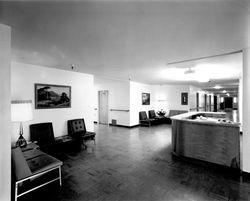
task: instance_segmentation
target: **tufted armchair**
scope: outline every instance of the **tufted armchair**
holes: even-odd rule
[[[86,146],[85,142],[88,140],[93,140],[95,144],[95,137],[96,133],[87,131],[86,128],[84,119],[83,118],[81,119],[76,119],[68,120],[68,134],[74,138],[81,140],[85,148],[86,148]]]

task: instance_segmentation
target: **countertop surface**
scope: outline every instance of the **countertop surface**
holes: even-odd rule
[[[240,127],[240,123],[236,122],[233,122],[225,118],[225,113],[221,112],[190,112],[178,115],[171,117],[172,121],[173,120],[183,121],[195,124],[203,124],[214,125],[225,126],[236,127]],[[195,115],[197,115],[197,116],[195,119],[193,119],[189,118]],[[204,116],[198,116],[200,114],[200,115],[204,114]],[[207,117],[205,116],[208,115]]]

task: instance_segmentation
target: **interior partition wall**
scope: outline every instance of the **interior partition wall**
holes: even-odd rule
[[[0,24],[0,78],[1,90],[0,95],[1,99],[0,104],[0,139],[1,137],[0,144],[0,159],[1,157],[0,166],[0,201],[10,201],[10,195],[11,173],[11,131],[10,108],[11,97],[10,76],[10,72],[11,50],[11,30],[8,26]]]

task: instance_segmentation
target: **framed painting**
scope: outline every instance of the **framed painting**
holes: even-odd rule
[[[182,94],[181,92],[181,105],[188,105],[188,93],[187,92],[183,92]]]
[[[71,106],[71,86],[58,85],[44,84],[40,84],[36,83],[35,86],[35,109],[44,109],[63,108],[70,108]]]
[[[150,94],[148,93],[142,93],[142,105],[150,105]]]

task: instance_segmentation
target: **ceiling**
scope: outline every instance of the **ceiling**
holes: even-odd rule
[[[129,80],[151,84],[184,83],[190,83],[207,89],[218,83],[224,83],[230,86],[238,82],[242,69],[242,58],[241,53],[219,57],[210,57],[216,55],[242,50],[247,43],[247,17],[249,5],[249,1],[239,0],[160,0],[153,1],[149,0],[126,0],[120,1],[91,0],[83,1],[0,1],[0,23],[9,25],[12,29],[12,60],[21,62],[86,73],[113,78]],[[183,79],[179,80],[167,75],[175,68],[180,69],[186,72],[190,67],[198,69],[197,65],[202,63],[203,67],[198,68],[206,69],[206,73],[210,75],[210,82],[203,83]],[[195,60],[191,62],[182,62],[177,65],[168,65],[168,63],[178,62],[191,59]],[[209,57],[208,59],[199,59],[197,58]]]

